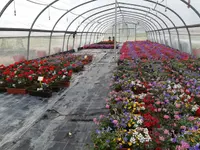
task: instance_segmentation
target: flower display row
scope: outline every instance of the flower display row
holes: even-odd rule
[[[93,44],[89,45],[86,45],[82,48],[85,49],[114,49],[114,44]],[[118,47],[118,46],[117,45],[117,47]]]
[[[133,42],[129,41],[131,42],[125,42],[120,51],[120,60],[127,59],[132,60],[130,59],[135,59],[139,58],[144,59],[150,59],[157,60],[159,59],[163,61],[165,60],[172,59],[176,59],[187,60],[190,56],[188,53],[182,52],[166,46],[161,44],[155,43],[148,41],[141,41]]]
[[[114,41],[109,40],[107,41],[102,41],[96,44],[114,44]]]
[[[31,95],[36,96],[50,97],[53,91],[58,91],[62,88],[69,86],[71,77],[73,72],[77,72],[82,71],[84,66],[92,61],[93,55],[79,55],[67,54],[63,53],[63,54],[54,55],[49,57],[33,60],[17,62],[8,66],[0,65],[0,92],[7,92],[11,94],[26,94],[27,92]]]
[[[121,50],[121,60],[117,69],[114,73],[111,88],[112,90],[106,100],[106,108],[110,111],[106,116],[102,115],[98,118],[94,118],[95,125],[97,123],[97,129],[92,135],[92,140],[94,144],[91,149],[98,150],[200,150],[200,59],[196,59],[189,55],[172,49],[159,44],[148,41],[142,41],[140,42],[128,42],[124,44]]]

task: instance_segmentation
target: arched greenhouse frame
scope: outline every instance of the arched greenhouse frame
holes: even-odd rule
[[[160,150],[200,150],[200,119],[200,0],[194,0],[71,0],[0,0],[0,150],[47,150],[51,149],[74,150],[78,149],[87,150],[131,150],[135,149]],[[96,128],[92,125],[92,121],[96,124]]]

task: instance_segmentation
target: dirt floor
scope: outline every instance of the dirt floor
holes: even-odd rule
[[[109,86],[113,70],[116,66],[113,50],[85,50],[78,53],[90,53],[94,54],[94,61],[85,67],[85,71],[74,75],[71,84],[70,88],[62,90],[58,93],[54,93],[52,98],[45,99],[34,97],[27,95],[26,96],[16,95],[0,94],[0,150],[87,150],[86,144],[91,143],[90,138],[91,131],[95,130],[95,126],[93,122],[93,118],[107,112],[105,108],[105,99],[109,92]]]

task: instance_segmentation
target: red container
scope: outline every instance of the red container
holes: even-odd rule
[[[10,94],[27,94],[27,93],[26,89],[22,89],[12,88],[7,88],[7,93]]]
[[[64,87],[69,87],[70,86],[70,82],[66,82],[64,85],[66,86]]]

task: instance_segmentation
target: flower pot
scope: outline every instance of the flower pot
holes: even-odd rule
[[[64,81],[60,83],[60,86],[63,87],[68,88],[70,85],[70,81]]]
[[[87,60],[83,60],[82,62],[85,66],[86,65],[89,63]]]
[[[62,87],[59,85],[53,85],[55,86],[50,86],[51,90],[54,92],[59,92],[60,91]]]
[[[52,96],[52,91],[51,90],[39,91],[34,90],[30,90],[28,91],[29,95],[34,96],[46,98],[48,98]]]
[[[86,65],[87,63],[87,61],[86,60],[82,60],[83,65]]]
[[[147,93],[147,89],[139,87],[140,88],[137,87],[136,89],[132,88],[132,90],[134,93],[134,94],[138,95],[143,93]]]
[[[72,69],[73,71],[73,72],[77,73],[83,70],[84,66],[80,66],[76,67]]]
[[[12,94],[27,94],[27,93],[26,89],[10,88],[7,88],[7,93]]]
[[[7,91],[6,87],[0,87],[0,93],[2,93],[7,92]]]
[[[70,82],[65,82],[64,86],[67,87],[71,86],[70,85]]]

